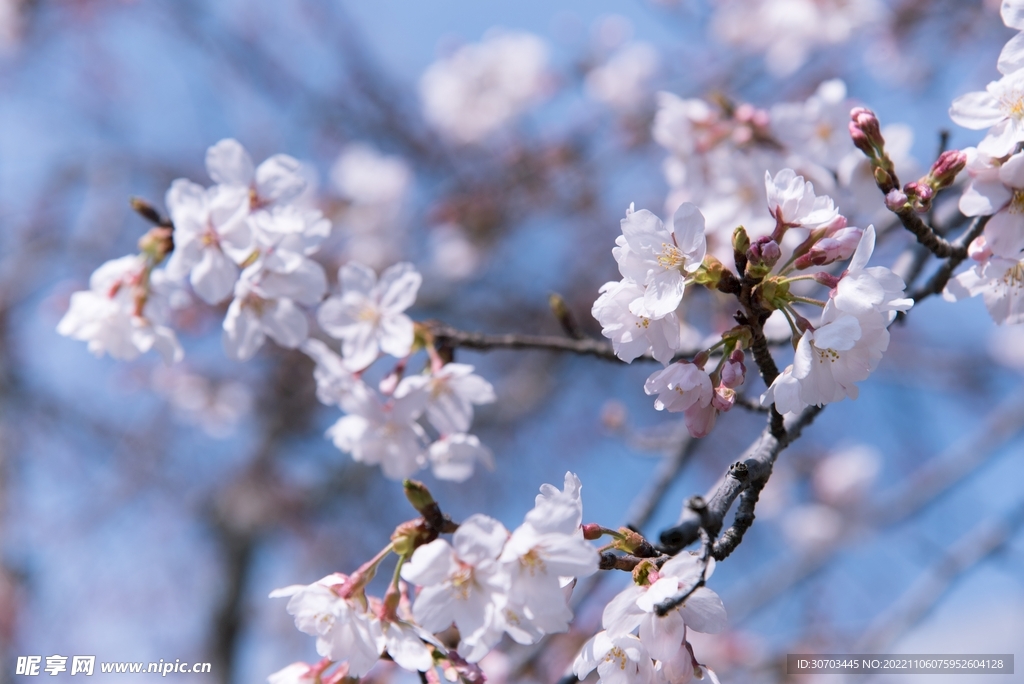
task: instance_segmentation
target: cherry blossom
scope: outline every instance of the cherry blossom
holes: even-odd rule
[[[317,316],[320,325],[329,335],[342,340],[342,352],[347,364],[354,370],[362,370],[374,362],[381,351],[396,357],[403,357],[409,354],[413,340],[413,323],[403,312],[414,303],[421,280],[420,275],[410,263],[397,264],[385,270],[378,281],[376,274],[366,266],[351,261],[341,268],[338,275],[342,290],[341,295],[329,297],[320,307]]]
[[[395,392],[395,397],[401,397],[412,392],[423,392],[426,398],[426,417],[441,434],[464,433],[469,429],[473,415],[473,405],[487,404],[495,401],[496,397],[491,384],[473,372],[473,366],[459,363],[449,363],[427,376],[411,376],[402,380]]]
[[[976,263],[972,268],[957,275],[948,282],[942,296],[948,301],[956,301],[970,297],[982,295],[989,314],[997,324],[1014,324],[1024,322],[1024,239],[1024,233],[1012,221],[1002,221],[990,226],[995,220],[994,216],[982,234],[971,243],[968,254]]]
[[[966,94],[954,100],[948,113],[955,123],[970,129],[981,129],[990,128],[988,135],[978,146],[978,150],[993,157],[1000,157],[1010,153],[1018,142],[1024,139],[1024,70],[1018,70],[1007,75],[998,81],[991,82],[984,92],[979,91]]]
[[[287,610],[295,619],[296,627],[301,631],[317,638],[317,653],[334,661],[347,661],[349,676],[359,677],[365,674],[377,661],[386,643],[379,620],[368,611],[365,602],[354,598],[344,598],[338,593],[349,578],[336,572],[308,586],[295,585],[270,592],[270,598],[289,597]]]
[[[674,355],[680,340],[680,322],[674,312],[656,319],[648,315],[633,314],[634,309],[641,308],[645,292],[643,287],[628,279],[622,281],[605,283],[600,289],[600,295],[593,305],[592,314],[602,325],[602,334],[612,340],[614,351],[619,358],[628,363],[649,352],[661,363],[668,363]]]
[[[253,249],[253,241],[247,220],[249,213],[249,195],[240,188],[228,186],[216,186],[207,190],[182,178],[173,182],[165,200],[174,225],[174,250],[166,263],[169,277],[180,279],[189,276],[193,288],[198,296],[211,305],[218,303],[231,295],[240,270],[237,265],[249,257]]]
[[[654,660],[669,660],[673,658],[683,646],[686,628],[699,632],[716,633],[723,631],[727,625],[725,608],[717,594],[705,586],[696,588],[683,604],[670,611],[664,616],[658,616],[655,611],[657,605],[672,598],[681,592],[689,591],[703,576],[706,581],[714,571],[714,559],[708,559],[706,571],[702,561],[694,555],[684,552],[667,561],[661,568],[648,576],[649,585],[632,584],[615,597],[607,606],[603,614],[603,627],[613,636],[629,634],[639,629],[639,637]]]
[[[495,469],[492,451],[482,444],[475,435],[459,433],[448,434],[431,444],[427,454],[432,472],[438,479],[463,482],[473,474],[476,463],[482,463],[487,469]]]
[[[833,221],[838,215],[831,198],[824,196],[819,197],[815,195],[812,183],[807,182],[792,169],[785,168],[772,177],[769,172],[765,171],[765,182],[769,211],[779,226],[814,228]]]
[[[511,577],[507,604],[505,610],[506,630],[518,643],[535,643],[542,635],[566,631],[573,615],[562,589],[569,583],[564,579],[585,577],[597,572],[599,560],[598,552],[584,540],[579,522],[582,515],[580,499],[580,480],[572,473],[566,473],[564,489],[559,491],[549,484],[542,487],[535,506],[527,515],[524,523],[511,534],[499,559],[504,564]]]
[[[695,272],[701,265],[706,249],[704,234],[704,217],[694,204],[684,203],[676,210],[671,227],[666,227],[658,217],[646,210],[634,211],[631,206],[621,224],[622,236],[617,239],[613,253],[622,275],[645,288],[642,302],[634,301],[629,307],[633,314],[658,319],[674,312],[682,300],[687,276]]]
[[[304,267],[286,275],[278,274],[264,268],[261,262],[254,263],[243,271],[235,287],[235,296],[230,305],[223,326],[223,341],[226,352],[232,358],[245,361],[252,357],[268,336],[283,347],[295,348],[308,337],[308,323],[306,314],[297,306],[314,304],[323,296],[326,286],[322,268],[310,260]]]
[[[344,147],[331,169],[331,179],[336,190],[347,204],[339,219],[346,238],[346,252],[355,260],[376,267],[382,267],[397,260],[401,256],[403,207],[415,181],[408,163],[400,157],[384,155],[364,143],[354,143]]]
[[[846,397],[855,399],[859,393],[855,383],[865,379],[876,367],[889,343],[887,320],[873,311],[861,318],[842,312],[830,303],[825,309],[817,328],[804,333],[798,344],[793,363],[782,372],[762,396],[762,404],[767,405],[773,402],[780,413],[796,412],[810,405],[822,405],[839,401]]]
[[[174,288],[162,271],[150,271],[145,258],[139,255],[130,255],[106,262],[90,276],[90,289],[72,294],[69,308],[57,326],[57,333],[88,343],[88,350],[99,357],[108,352],[115,359],[132,360],[152,349],[160,353],[165,362],[179,361],[184,355],[174,332],[165,323],[170,311],[170,295]]]
[[[209,148],[206,154],[206,165],[208,174],[217,184],[244,189],[249,195],[252,208],[259,209],[278,204],[285,204],[299,196],[305,188],[307,183],[300,170],[302,165],[294,158],[283,154],[274,155],[255,167],[249,154],[239,142],[233,139],[224,139]]]
[[[614,52],[604,64],[593,69],[586,76],[585,85],[588,95],[594,99],[607,104],[614,109],[626,111],[634,111],[642,108],[651,96],[647,84],[658,68],[658,55],[653,46],[644,42],[634,42],[623,46]]]
[[[654,680],[654,665],[650,655],[639,638],[630,634],[612,636],[606,631],[601,631],[585,643],[573,664],[573,672],[581,682],[596,668],[602,684],[651,684]]]
[[[466,519],[455,533],[451,543],[440,538],[416,549],[409,561],[402,567],[401,574],[404,579],[422,587],[413,604],[413,614],[418,624],[428,631],[439,632],[447,628],[454,622],[462,636],[457,650],[468,662],[477,662],[500,640],[504,627],[502,612],[507,602],[509,577],[497,559],[509,535],[500,522],[478,513]]]
[[[815,47],[845,43],[860,28],[885,16],[887,9],[879,0],[860,0],[853,2],[841,0],[725,0],[716,4],[712,24],[714,30],[725,41],[753,52],[763,52],[768,70],[776,76],[786,76],[794,72],[807,62]]]
[[[881,266],[868,267],[867,264],[873,252],[875,241],[875,232],[873,226],[868,226],[863,233],[848,268],[836,287],[831,300],[839,311],[852,314],[862,319],[871,312],[878,313],[886,325],[892,321],[898,311],[908,311],[913,304],[914,300],[904,297],[905,284],[903,280],[889,269]]]
[[[688,361],[680,361],[652,374],[645,383],[644,390],[649,395],[658,395],[654,405],[657,410],[667,410],[671,412],[683,412],[695,404],[706,407],[710,405],[714,392],[712,383],[708,373],[702,368]]]
[[[341,402],[342,406],[349,414],[341,418],[327,431],[327,435],[340,450],[351,454],[354,460],[370,465],[380,465],[385,476],[396,480],[409,477],[425,464],[423,449],[425,434],[415,420],[423,413],[424,397],[415,393],[385,402],[370,388],[360,381],[355,381]]]
[[[260,259],[266,269],[286,275],[300,270],[309,271],[315,268],[309,264],[308,257],[316,252],[324,240],[331,234],[331,224],[318,210],[304,210],[292,205],[283,205],[259,212],[252,217],[251,222],[255,239],[260,251]],[[317,265],[316,269],[323,269]]]

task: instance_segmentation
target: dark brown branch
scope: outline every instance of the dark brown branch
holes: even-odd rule
[[[781,437],[774,436],[770,426],[765,428],[759,437],[747,450],[742,459],[733,464],[721,480],[705,495],[706,509],[703,513],[705,522],[703,526],[709,534],[717,536],[734,501],[748,488],[755,487],[760,490],[770,477],[774,462],[780,452],[801,434],[803,428],[810,424],[821,411],[823,407],[809,407],[802,412],[785,431]],[[687,506],[676,526],[664,530],[660,536],[661,546],[668,554],[675,554],[699,538],[701,526],[701,516]]]
[[[700,588],[706,585],[708,567],[711,554],[712,545],[711,538],[702,527],[699,531],[702,541],[702,549],[699,560],[702,565],[702,570],[699,579],[684,591],[658,604],[655,608],[656,615],[664,616],[673,609],[683,604]]]
[[[949,242],[938,234],[935,229],[925,223],[911,207],[906,206],[894,212],[904,227],[916,237],[918,242],[939,258],[946,258],[955,257],[961,260],[967,256],[966,246]]]
[[[908,520],[983,465],[1004,445],[1024,430],[1024,394],[1018,392],[1000,403],[981,425],[910,475],[905,481],[885,492],[862,513],[863,525],[870,529],[879,530]],[[862,526],[855,526],[824,548],[806,553],[795,560],[789,557],[759,575],[764,578],[749,585],[737,596],[730,613],[735,625],[794,587],[801,586],[803,581],[825,567],[857,535],[861,534]]]
[[[585,339],[580,340],[557,336],[506,333],[502,334],[491,334],[458,330],[437,321],[425,322],[439,345],[481,350],[508,349],[534,349],[565,352],[597,357],[605,360],[623,363],[615,354],[612,343],[603,340]],[[677,358],[693,356],[701,350],[684,350],[677,354]],[[652,356],[644,355],[636,360],[646,362],[656,362]]]
[[[623,555],[618,555],[609,551],[601,554],[600,558],[599,569],[604,570],[622,570],[631,572],[642,562],[646,560],[653,561],[659,566],[671,557],[664,555],[660,555],[653,557],[645,558],[627,554]]]
[[[969,228],[952,244],[957,249],[956,253],[950,256],[925,284],[910,293],[910,297],[914,300],[915,304],[931,295],[940,293],[951,278],[953,271],[967,258],[967,248],[972,241],[980,235],[991,216],[976,217]]]

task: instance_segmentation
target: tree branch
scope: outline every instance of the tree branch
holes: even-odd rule
[[[613,362],[624,363],[615,354],[613,346],[610,342],[590,338],[576,339],[552,335],[535,335],[508,333],[497,334],[463,331],[437,321],[428,321],[423,323],[431,332],[439,345],[481,350],[508,349],[533,349],[566,352],[595,357]],[[677,353],[676,358],[692,357],[701,350],[685,350]],[[636,360],[645,362],[657,362],[651,355],[643,355]]]
[[[951,277],[953,272],[967,257],[967,246],[982,233],[991,216],[981,216],[975,218],[970,227],[952,244],[957,248],[957,252],[949,257],[924,285],[910,293],[910,297],[914,300],[915,304],[928,297],[941,292]]]
[[[774,436],[770,425],[764,429],[759,437],[746,451],[741,459],[732,465],[720,481],[705,496],[706,508],[700,515],[686,506],[677,525],[662,532],[660,536],[661,547],[666,553],[675,554],[699,538],[701,526],[711,535],[717,536],[722,527],[725,517],[736,498],[749,488],[761,489],[770,477],[774,462],[780,452],[800,435],[805,427],[810,424],[821,411],[823,407],[809,407],[793,420],[781,437]],[[751,522],[753,518],[753,506],[757,497],[747,503]],[[737,528],[729,535],[743,537]],[[731,542],[722,540],[723,545]]]

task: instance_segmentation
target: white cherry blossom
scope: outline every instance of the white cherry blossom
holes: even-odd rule
[[[847,270],[840,280],[832,297],[832,301],[838,310],[862,318],[873,312],[879,314],[884,320],[886,325],[892,321],[898,311],[908,311],[913,304],[913,300],[904,296],[905,284],[903,280],[889,269],[881,266],[870,267],[866,265],[873,251],[875,242],[875,232],[873,226],[868,226],[863,233]]]
[[[949,302],[982,295],[991,318],[998,324],[1016,324],[1024,321],[1024,232],[1020,228],[1019,221],[1009,220],[996,222],[993,216],[983,233],[969,245],[969,255],[976,263],[972,268],[959,274],[947,283],[942,296]]]
[[[329,298],[320,306],[317,317],[321,327],[330,335],[342,341],[342,350],[347,364],[354,370],[362,370],[374,362],[381,351],[399,358],[409,354],[413,341],[414,331],[412,321],[403,312],[414,303],[421,280],[420,275],[410,263],[397,264],[385,270],[379,280],[372,270],[361,264],[350,262],[338,271],[343,293]]]
[[[812,183],[807,182],[792,169],[784,168],[773,177],[766,170],[765,181],[769,212],[779,225],[789,227],[815,228],[830,222],[839,215],[830,197],[824,196],[815,196]]]
[[[88,350],[99,357],[108,352],[114,359],[131,360],[151,350],[156,350],[167,363],[179,361],[184,354],[174,332],[165,324],[170,308],[169,296],[173,288],[161,270],[148,273],[145,259],[138,255],[130,255],[104,263],[90,277],[90,289],[72,293],[69,309],[57,325],[57,333],[88,343]],[[147,288],[141,312],[138,310],[142,293],[140,288]]]
[[[633,313],[633,309],[642,308],[645,288],[627,279],[622,281],[605,283],[600,290],[600,295],[593,305],[592,314],[602,325],[602,334],[612,340],[613,348],[618,357],[628,363],[649,352],[661,363],[668,363],[673,357],[680,342],[680,322],[674,312],[659,318]]]
[[[716,593],[705,586],[697,588],[684,603],[660,617],[655,613],[657,605],[696,585],[704,572],[705,581],[714,571],[714,559],[709,559],[706,573],[700,559],[684,551],[666,562],[661,569],[649,575],[650,584],[641,585],[632,584],[615,597],[607,606],[603,614],[603,627],[613,636],[629,634],[638,629],[640,639],[652,657],[658,660],[672,660],[683,646],[686,629],[707,633],[719,633],[727,627],[727,618],[724,606]]]
[[[602,684],[651,684],[654,680],[654,665],[650,655],[639,638],[630,634],[612,636],[606,631],[602,631],[585,643],[573,664],[573,672],[581,682],[596,668]]]
[[[652,374],[645,383],[644,390],[649,395],[657,395],[655,402],[656,410],[667,410],[671,412],[683,412],[695,405],[706,407],[710,405],[714,394],[714,389],[709,374],[703,369],[687,361],[680,361]]]
[[[1024,139],[1024,71],[1018,70],[1007,75],[998,81],[991,82],[984,92],[980,91],[969,93],[958,98],[953,103],[948,113],[955,123],[970,129],[981,129],[990,128],[988,135],[978,146],[978,150],[993,157],[1000,157],[1010,153],[1016,144]]]
[[[491,384],[473,372],[473,366],[459,363],[448,363],[428,376],[411,376],[403,379],[395,391],[395,397],[401,397],[412,392],[423,392],[426,397],[426,417],[441,434],[464,433],[470,428],[473,415],[473,405],[487,404],[495,401],[496,397]]]
[[[652,98],[647,84],[658,68],[658,56],[654,47],[647,42],[634,42],[623,46],[614,52],[604,64],[593,69],[586,75],[585,86],[587,93],[591,98],[604,103],[617,110],[634,111],[641,109]]]
[[[523,524],[514,531],[505,545],[500,558],[511,576],[508,601],[504,611],[507,632],[519,643],[535,643],[542,635],[566,631],[573,616],[563,589],[573,579],[589,576],[598,570],[599,554],[583,537],[580,525],[582,510],[580,499],[580,482],[574,473],[566,472],[564,489],[560,491],[551,485],[543,485],[534,508],[527,515]]]
[[[423,449],[425,434],[415,420],[422,414],[424,403],[422,395],[412,394],[385,402],[370,388],[360,381],[354,381],[350,389],[342,400],[342,406],[349,414],[340,419],[327,431],[327,435],[340,450],[351,454],[354,460],[370,465],[380,465],[386,477],[398,480],[409,477],[426,464]]]
[[[432,64],[421,77],[419,90],[426,120],[443,134],[460,143],[478,143],[507,124],[541,98],[547,81],[548,48],[538,36],[520,32],[495,32],[486,36],[482,42],[464,46],[448,57]]]
[[[316,646],[318,654],[336,661],[346,661],[350,677],[361,677],[376,663],[386,643],[379,620],[368,611],[364,601],[353,598],[343,598],[338,592],[349,578],[337,572],[308,586],[295,585],[270,592],[270,598],[289,597],[287,610],[295,619],[296,627],[301,631],[317,638]]]
[[[253,252],[253,242],[247,218],[249,214],[249,196],[242,188],[228,186],[217,186],[207,189],[183,179],[172,182],[165,199],[174,227],[173,235],[174,247],[166,266],[169,276],[178,280],[188,276],[197,295],[209,304],[219,303],[231,294],[240,271],[237,264],[243,262]]]
[[[448,434],[431,444],[428,450],[429,463],[434,476],[439,479],[457,482],[463,482],[473,474],[476,464],[480,463],[490,470],[495,469],[492,451],[482,444],[475,435],[459,433]]]
[[[206,165],[208,173],[215,183],[244,189],[249,195],[252,209],[261,209],[277,204],[284,204],[298,197],[306,187],[307,182],[301,172],[301,164],[295,158],[282,154],[274,155],[255,167],[250,155],[240,143],[233,139],[224,139],[209,148],[206,154]]]
[[[254,236],[260,251],[260,258],[265,268],[274,272],[286,274],[302,269],[310,269],[308,256],[314,254],[331,232],[331,224],[318,210],[305,210],[292,205],[283,205],[256,213],[251,220]]]
[[[622,275],[645,288],[642,301],[631,303],[632,314],[658,319],[674,312],[682,300],[687,277],[700,267],[705,255],[704,218],[695,205],[685,202],[674,213],[672,227],[666,227],[659,218],[647,210],[633,211],[631,206],[621,223],[622,235],[617,241],[613,252]]]
[[[283,347],[294,348],[308,338],[308,323],[306,314],[297,306],[315,304],[323,295],[326,285],[322,269],[316,262],[308,261],[304,266],[287,275],[275,273],[264,268],[260,261],[245,269],[235,286],[235,296],[228,309],[223,326],[223,341],[226,352],[232,358],[245,361],[252,357],[268,336]]]
[[[317,397],[320,402],[326,405],[336,405],[345,406],[358,380],[345,365],[342,357],[329,348],[326,344],[319,340],[311,338],[306,340],[300,345],[300,349],[315,361],[314,378],[317,384]]]
[[[477,662],[499,641],[503,632],[503,610],[507,602],[509,576],[497,559],[509,535],[507,530],[497,520],[480,514],[467,518],[455,533],[450,545],[445,539],[438,539],[416,549],[409,561],[402,568],[401,575],[406,580],[422,587],[413,604],[413,614],[417,623],[429,632],[441,632],[454,622],[459,630],[461,640],[457,650],[468,662]]]
[[[859,391],[855,383],[866,379],[876,367],[888,345],[887,318],[871,310],[861,317],[842,312],[830,302],[826,307],[817,328],[804,333],[797,346],[793,363],[780,374],[762,397],[762,404],[767,405],[773,402],[780,413],[797,412],[810,405],[818,406],[839,401],[847,397],[856,399]]]

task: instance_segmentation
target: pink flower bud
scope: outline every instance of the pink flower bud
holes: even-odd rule
[[[752,105],[748,103],[743,103],[736,107],[734,114],[734,118],[738,121],[744,123],[751,122],[756,112],[756,108]]]
[[[847,227],[847,219],[842,215],[838,215],[828,223],[821,227],[824,231],[824,235],[827,237],[833,237],[835,233],[836,233]]]
[[[584,539],[593,541],[594,540],[600,539],[603,533],[603,529],[599,524],[593,523],[588,523],[582,525]]]
[[[769,236],[765,236],[755,240],[747,251],[747,259],[749,263],[756,265],[761,265],[769,269],[775,265],[781,257],[781,250],[777,242]]]
[[[863,230],[856,227],[846,227],[837,231],[831,236],[825,237],[818,241],[806,255],[814,265],[824,265],[852,257],[863,235]],[[797,260],[797,266],[799,269],[801,260]]]
[[[898,189],[893,189],[885,196],[885,205],[890,211],[897,212],[904,208],[909,200],[905,193]]]
[[[721,385],[728,388],[734,388],[743,384],[745,377],[746,368],[743,362],[744,356],[742,350],[737,349],[731,354],[729,359],[723,366],[721,373]]]
[[[947,187],[952,184],[959,172],[963,170],[967,163],[967,157],[964,152],[957,150],[950,150],[941,154],[930,170],[928,175],[932,189],[937,190]]]
[[[735,390],[720,385],[715,391],[712,400],[712,406],[720,412],[727,412],[732,408],[735,402]]]
[[[854,144],[868,156],[873,159],[879,156],[884,146],[884,139],[881,134],[879,121],[873,111],[866,108],[858,107],[851,110],[851,121],[849,125],[849,130]]]

